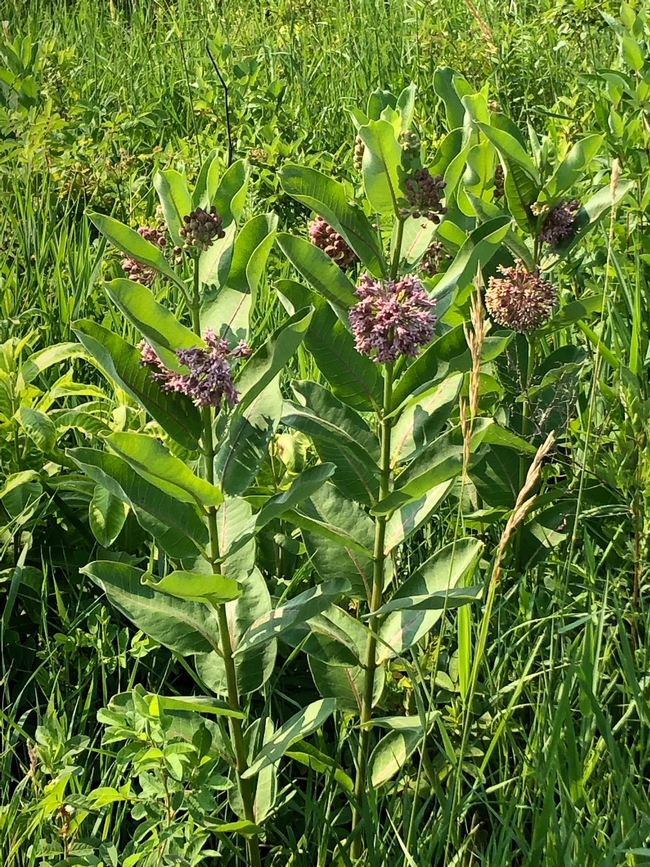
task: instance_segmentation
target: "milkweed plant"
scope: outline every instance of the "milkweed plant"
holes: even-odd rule
[[[402,717],[387,713],[386,682],[396,660],[415,673],[431,638],[455,610],[462,702],[470,715],[491,606],[506,547],[492,549],[486,529],[511,515],[510,531],[521,521],[516,556],[523,562],[527,511],[515,497],[539,484],[543,426],[535,423],[549,386],[535,371],[543,346],[544,370],[562,374],[563,356],[553,365],[553,334],[599,309],[591,298],[560,301],[554,268],[627,190],[627,182],[610,183],[580,204],[579,183],[601,147],[602,136],[587,136],[558,159],[533,137],[528,142],[513,123],[452,69],[439,68],[433,77],[445,128],[435,149],[422,140],[415,124],[415,87],[372,93],[366,112],[353,109],[355,183],[346,185],[311,168],[286,163],[279,174],[283,192],[314,212],[306,231],[282,232],[272,212],[244,219],[249,172],[244,160],[223,168],[215,151],[203,165],[192,190],[182,174],[168,169],[154,178],[164,223],[130,228],[107,215],[90,214],[95,227],[122,253],[122,276],[103,284],[109,299],[132,326],[132,341],[90,320],[76,321],[75,334],[108,378],[131,398],[135,409],[122,429],[103,436],[103,448],[72,447],[67,455],[104,493],[100,505],[120,526],[130,512],[150,539],[146,563],[112,549],[82,570],[143,633],[191,666],[202,694],[163,697],[138,689],[114,697],[103,714],[111,740],[135,738],[134,713],[149,734],[158,728],[174,741],[200,744],[199,757],[223,783],[204,811],[203,829],[241,837],[250,867],[270,862],[280,763],[295,761],[334,778],[349,812],[348,827],[336,843],[353,863],[362,863],[371,840],[378,793],[418,755],[433,774],[431,732],[436,716],[419,701]],[[287,720],[274,720],[268,692],[282,660],[304,654],[317,696]],[[264,339],[254,328],[266,262],[275,245],[295,274],[273,284],[285,320]],[[460,532],[421,563],[406,555],[414,538],[443,508],[458,510]],[[328,753],[304,739],[329,727],[333,714],[348,727],[350,751]],[[491,497],[490,468],[505,462],[519,480],[511,501]],[[515,345],[522,376],[500,381],[498,371]],[[162,750],[174,798],[184,770]],[[297,351],[313,373],[310,378],[293,378]],[[473,622],[485,624],[473,643]]]

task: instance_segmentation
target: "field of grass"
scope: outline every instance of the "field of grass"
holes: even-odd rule
[[[616,867],[650,864],[650,441],[649,172],[650,9],[609,0],[333,0],[322,7],[306,0],[21,1],[1,9],[0,72],[0,857],[5,867],[166,867],[172,865],[295,867]],[[238,290],[253,300],[243,334],[260,369],[304,312],[310,327],[265,382],[258,417],[246,416],[249,451],[237,452],[235,417],[179,403],[188,418],[169,421],[158,405],[179,397],[159,389],[147,404],[124,373],[99,358],[99,327],[134,346],[145,337],[171,362],[150,331],[105,283],[124,276],[110,217],[133,228],[160,224],[159,179],[184,176],[199,188],[209,159],[219,175],[250,172],[240,210],[219,191],[240,234],[262,232],[220,284],[219,300]],[[384,369],[381,407],[351,393],[314,337],[317,314],[336,341],[349,282],[343,274],[311,279],[288,235],[304,237],[325,190],[323,176],[341,183],[343,211],[385,252],[392,278],[423,265],[400,257],[403,223],[380,209],[371,171],[373,114],[356,121],[366,150],[362,174],[355,162],[355,122],[372,95],[386,118],[411,83],[417,88],[412,123],[424,161],[446,176],[448,214],[429,236],[443,245],[424,286],[438,301],[430,370],[404,360],[373,366],[359,353],[360,380]],[[249,611],[267,594],[283,629],[271,658],[252,656],[250,690],[228,683],[194,633],[169,638],[192,605],[215,627],[206,647],[225,659],[221,614],[240,603],[171,596],[149,587],[177,569],[201,571],[169,529],[177,526],[163,503],[153,520],[90,470],[89,457],[136,433],[186,467],[206,497],[220,484],[231,506],[270,516],[233,555],[211,533],[222,503],[207,500],[197,519],[210,529],[209,577],[226,580],[247,556],[263,587]],[[458,608],[442,566],[416,614],[431,626],[396,654],[375,647],[376,609],[437,555],[457,547],[477,554],[458,580]],[[554,314],[527,335],[490,321],[480,353],[487,313],[473,302],[504,266],[524,258],[558,289]],[[432,474],[430,486],[450,484],[438,504],[385,555],[383,533],[393,525],[376,504],[400,491],[399,468],[410,474],[434,425],[455,472]],[[367,502],[339,472],[338,460],[363,461],[364,444],[342,448],[340,430],[356,429],[389,445],[394,392],[405,412],[422,412],[411,446],[387,469]],[[371,527],[368,560],[381,578],[380,595],[342,590],[317,609],[311,597],[291,623],[281,607],[350,570],[337,554],[362,525]],[[187,255],[169,281],[156,277],[150,295],[200,340],[198,264]],[[265,756],[273,731],[322,698],[337,707],[300,733],[254,776],[255,804],[247,806],[244,771]],[[330,463],[338,467],[322,486],[338,503],[325,533],[296,499],[283,511],[277,503]],[[578,200],[575,233],[556,246],[539,241],[546,207]],[[108,567],[139,574],[152,599],[168,600],[157,616],[133,607],[138,591],[113,592]],[[147,463],[138,476],[181,510],[191,508],[172,475],[157,480]],[[290,189],[289,164],[320,172],[308,197]],[[223,470],[222,442],[232,449],[249,481],[238,486]],[[442,419],[425,412],[455,377],[457,387]],[[332,607],[349,627],[348,642],[321,624]],[[317,422],[299,421],[300,395],[320,400]],[[174,433],[191,415],[203,427],[194,444]],[[194,697],[194,704],[156,709],[155,697]],[[335,416],[339,440],[326,440],[318,423]],[[246,718],[243,765],[235,710]],[[505,168],[505,196],[494,186],[498,162]],[[355,284],[363,271],[357,262],[346,272]],[[570,180],[561,188],[555,170],[562,164]],[[349,637],[357,629],[369,663]],[[316,486],[302,498],[319,503]]]

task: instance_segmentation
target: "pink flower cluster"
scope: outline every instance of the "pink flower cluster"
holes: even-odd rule
[[[570,237],[573,233],[576,214],[580,207],[579,201],[575,199],[568,202],[565,199],[555,206],[547,215],[538,234],[539,240],[547,243],[552,246],[556,246],[562,241]]]
[[[547,322],[557,301],[557,288],[540,276],[539,272],[529,272],[519,263],[512,267],[500,267],[501,278],[491,277],[485,295],[485,305],[492,319],[499,324],[521,333],[528,332],[539,328]]]
[[[194,347],[176,350],[176,356],[181,365],[188,369],[187,374],[167,368],[153,348],[147,341],[143,341],[138,345],[141,352],[141,364],[150,367],[152,379],[161,382],[164,391],[172,391],[188,395],[197,407],[212,406],[218,411],[221,407],[222,399],[233,405],[238,402],[238,393],[233,383],[232,374],[228,359],[234,360],[251,354],[251,348],[242,341],[231,351],[226,340],[217,337],[212,329],[205,330],[204,339],[207,347]]]
[[[361,300],[349,310],[349,317],[357,351],[370,357],[376,362],[385,363],[394,362],[401,355],[416,356],[420,347],[432,341],[435,317],[432,311],[436,301],[429,298],[417,277],[410,275],[397,280],[375,280],[365,272],[355,293]]]

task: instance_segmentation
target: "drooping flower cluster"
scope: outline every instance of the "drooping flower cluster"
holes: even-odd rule
[[[370,357],[376,362],[385,363],[395,362],[400,355],[416,356],[420,347],[432,341],[435,316],[432,311],[436,301],[429,298],[417,277],[409,275],[397,280],[376,280],[365,272],[355,293],[361,300],[349,310],[349,317],[357,351]]]
[[[437,224],[441,221],[439,215],[446,214],[446,208],[441,204],[442,194],[446,184],[441,174],[432,177],[428,168],[419,168],[405,181],[406,197],[409,207],[400,209],[400,214],[403,218],[410,216],[417,218],[423,217]]]
[[[418,268],[419,272],[431,278],[438,273],[440,269],[441,263],[444,259],[450,259],[451,257],[446,251],[442,242],[439,242],[434,239],[427,248],[419,263]]]
[[[361,171],[363,163],[363,158],[365,150],[365,144],[361,136],[357,135],[355,140],[354,155],[354,166],[356,170]]]
[[[179,229],[179,233],[184,240],[185,247],[205,251],[213,244],[215,238],[221,238],[225,236],[222,219],[218,213],[214,205],[208,213],[202,208],[197,208],[188,215],[184,216],[184,225]]]
[[[358,258],[354,252],[349,246],[341,234],[335,231],[322,217],[318,216],[309,226],[309,234],[311,242],[322,250],[339,265],[340,268],[345,269],[355,262]]]
[[[576,214],[580,207],[580,202],[576,199],[569,201],[563,200],[550,210],[546,217],[538,234],[539,240],[547,243],[552,246],[556,246],[562,241],[570,237],[573,233]]]
[[[491,277],[485,295],[485,303],[490,316],[499,324],[521,333],[532,331],[544,325],[550,318],[553,309],[557,302],[557,290],[555,286],[540,276],[539,272],[529,272],[519,263],[512,267],[499,267],[502,277]]]
[[[132,257],[122,252],[122,268],[129,279],[147,286],[151,285],[157,273],[156,270],[148,266]],[[157,228],[144,226],[137,229],[138,234],[162,250],[166,244],[166,239],[162,231]]]
[[[503,166],[500,162],[495,168],[494,175],[494,187],[493,196],[495,200],[503,197],[505,192],[504,186],[505,182],[505,175]]]
[[[205,330],[204,339],[207,347],[193,347],[176,350],[176,356],[180,364],[188,369],[187,374],[167,368],[153,348],[147,341],[143,341],[138,345],[141,352],[141,364],[150,367],[152,379],[160,382],[164,391],[173,391],[187,395],[197,407],[212,406],[218,411],[224,399],[234,406],[238,401],[238,393],[233,383],[232,374],[228,359],[234,360],[250,355],[251,349],[242,340],[232,351],[226,341],[217,337],[212,329]]]

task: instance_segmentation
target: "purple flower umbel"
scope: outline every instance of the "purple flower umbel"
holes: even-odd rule
[[[355,293],[361,300],[349,310],[349,317],[357,351],[371,357],[373,361],[384,363],[394,362],[401,355],[416,356],[420,347],[432,341],[435,318],[432,309],[436,302],[429,298],[417,277],[410,275],[397,280],[375,280],[365,272]]]
[[[238,393],[233,382],[231,369],[227,359],[235,359],[250,355],[251,349],[242,341],[230,351],[227,341],[217,337],[212,329],[208,328],[203,336],[207,347],[193,347],[175,350],[177,359],[189,372],[185,373],[172,370],[166,367],[155,351],[147,341],[142,341],[139,345],[141,352],[141,363],[152,368],[151,378],[161,382],[163,390],[182,393],[188,396],[197,407],[212,406],[218,411],[221,407],[222,399],[233,405],[238,402]]]

